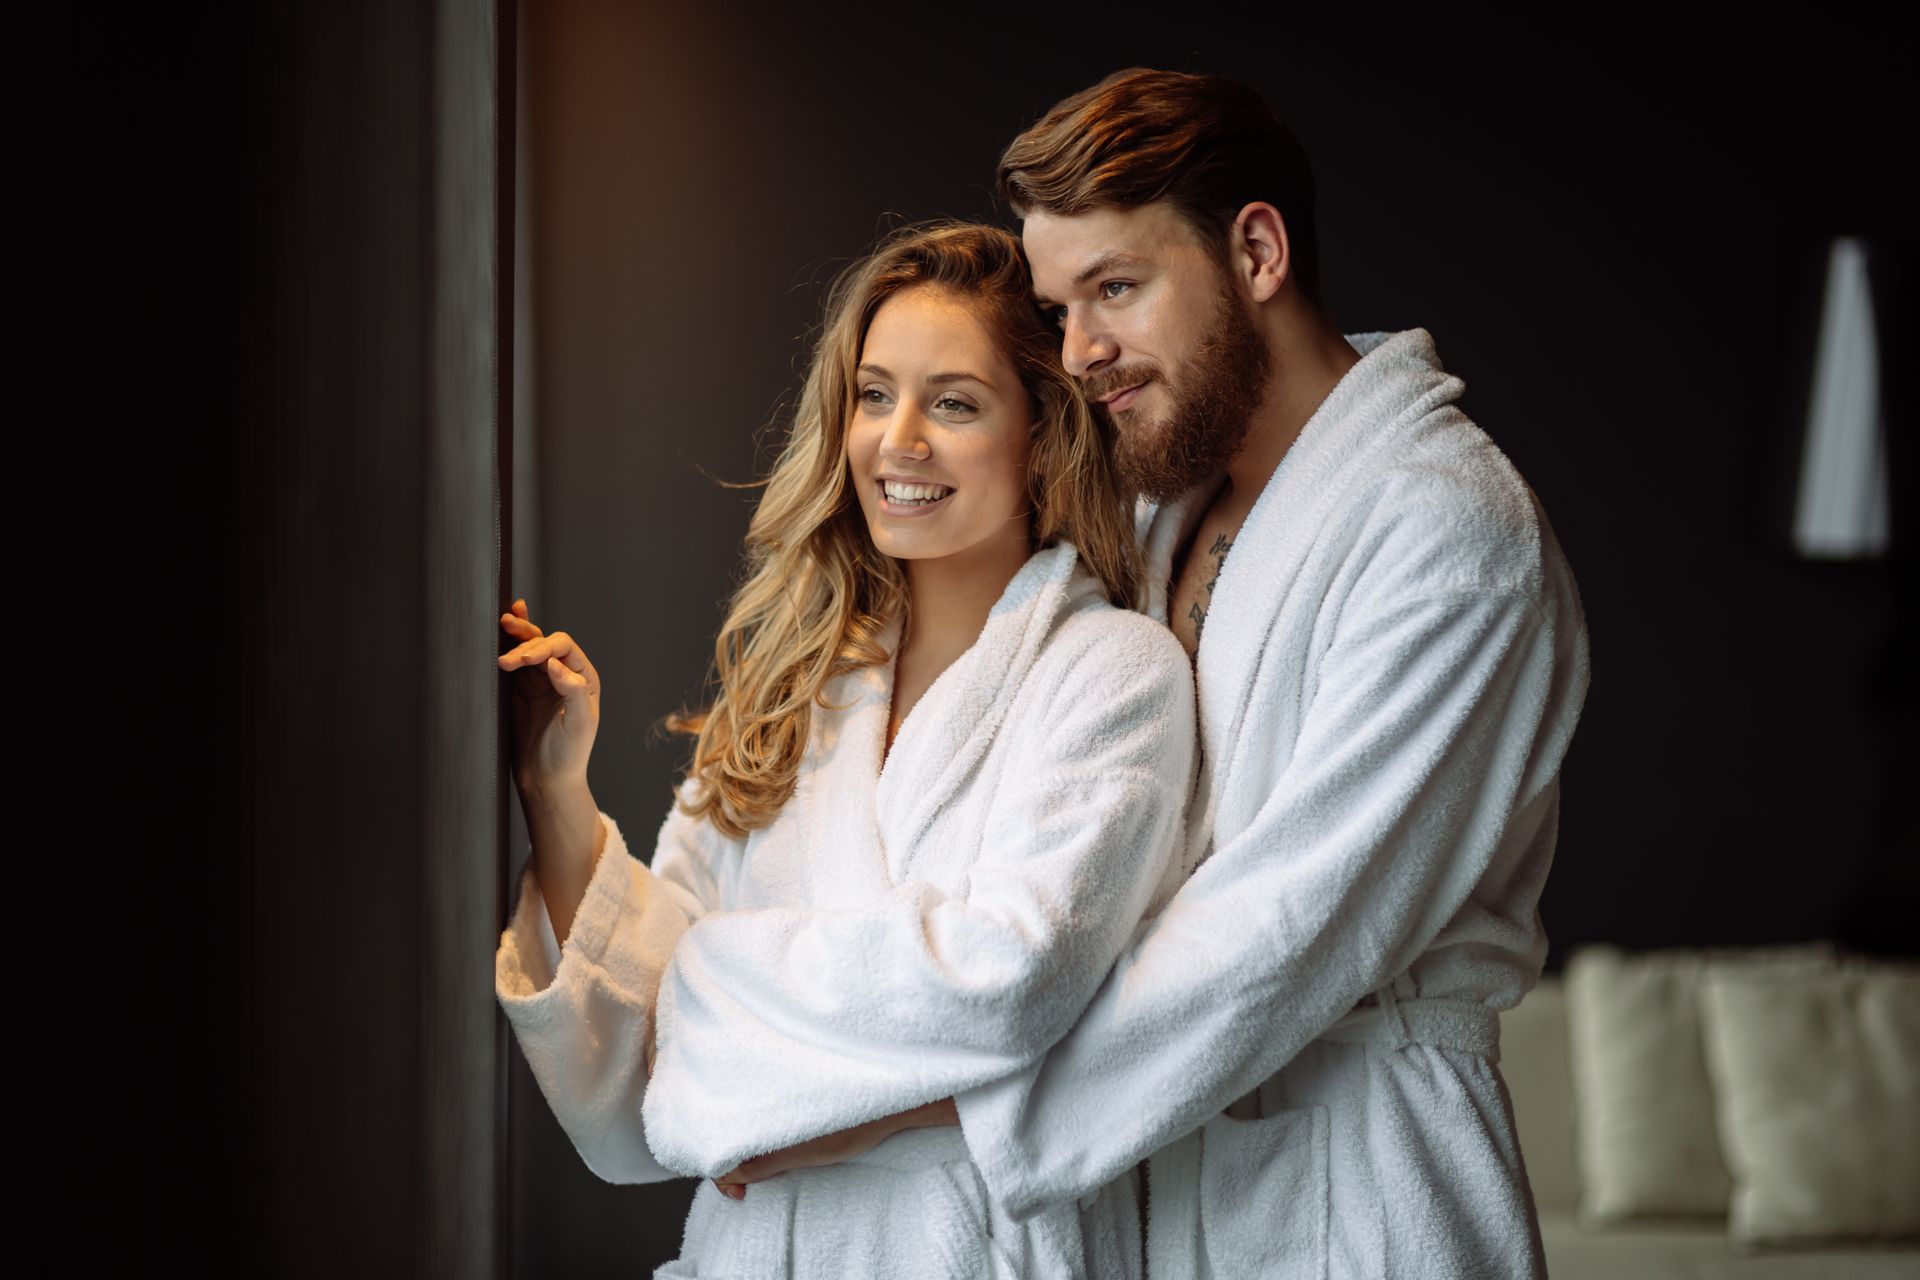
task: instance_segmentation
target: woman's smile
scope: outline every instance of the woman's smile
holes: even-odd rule
[[[955,491],[953,487],[925,482],[912,482],[884,477],[876,480],[881,492],[881,512],[889,516],[907,518],[926,515],[941,507]]]

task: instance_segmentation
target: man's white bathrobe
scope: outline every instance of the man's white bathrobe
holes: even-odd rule
[[[1028,1068],[1070,1027],[1150,908],[1162,904],[1184,876],[1182,816],[1194,777],[1195,699],[1188,658],[1164,626],[1107,604],[1070,544],[1037,552],[1004,590],[977,642],[935,681],[910,714],[881,766],[891,701],[892,664],[839,677],[819,710],[795,793],[771,825],[736,842],[674,810],[662,826],[651,871],[629,855],[614,824],[565,946],[557,954],[531,867],[497,957],[497,991],[543,1092],[589,1167],[613,1182],[722,1173],[749,1157],[961,1092]],[[786,1173],[731,1201],[703,1182],[688,1221],[683,1257],[662,1276],[1096,1276],[1138,1275],[1141,1243],[1136,1188],[1125,1178],[1015,1223],[989,1201],[958,1128],[901,1133],[849,1165]],[[649,1082],[644,1046],[657,991],[658,1051]]]
[[[1311,418],[1251,510],[1224,563],[1197,655],[1203,779],[1188,822],[1199,869],[1127,950],[1075,1029],[1033,1070],[958,1097],[962,1128],[993,1193],[1016,1216],[1087,1193],[1149,1155],[1149,1275],[1155,1280],[1189,1277],[1505,1277],[1543,1274],[1538,1232],[1497,1059],[1497,1010],[1515,1005],[1539,975],[1546,945],[1536,908],[1556,840],[1560,769],[1588,683],[1587,643],[1574,582],[1537,501],[1507,460],[1455,405],[1463,384],[1442,370],[1427,332],[1350,337],[1361,358]],[[1153,616],[1165,619],[1172,554],[1212,497],[1211,485],[1158,509],[1142,507]]]

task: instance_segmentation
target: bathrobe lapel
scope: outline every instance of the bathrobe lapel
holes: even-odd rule
[[[807,901],[820,908],[856,908],[883,894],[890,883],[876,817],[875,784],[889,720],[893,670],[891,663],[864,668],[838,676],[824,691],[829,708],[815,707],[811,744],[789,805],[800,822],[799,838],[767,839],[753,850],[759,874],[768,875],[767,861],[774,858],[787,865],[778,869],[803,888],[782,900]]]
[[[1135,520],[1137,536],[1145,564],[1142,587],[1137,603],[1141,613],[1165,625],[1169,623],[1172,563],[1178,548],[1186,541],[1224,482],[1224,474],[1201,484],[1159,507],[1142,497],[1137,504]]]
[[[1190,848],[1200,855],[1215,831],[1235,831],[1251,823],[1256,813],[1244,810],[1266,793],[1259,787],[1234,788],[1234,775],[1248,763],[1241,742],[1245,714],[1267,643],[1291,597],[1291,585],[1334,511],[1353,500],[1350,488],[1376,472],[1363,461],[1380,450],[1404,447],[1429,412],[1459,396],[1462,382],[1438,369],[1429,334],[1414,328],[1397,334],[1354,334],[1348,340],[1363,357],[1309,419],[1245,519],[1223,567],[1195,660],[1202,757],[1202,784],[1196,795],[1197,816],[1189,825]],[[1184,531],[1195,523],[1220,483],[1212,479],[1153,516],[1145,547],[1151,566],[1149,583],[1159,585],[1158,618],[1165,620],[1171,558]],[[1297,735],[1299,707],[1266,709],[1295,719],[1287,723],[1261,720],[1262,747],[1289,750]],[[1409,376],[1410,356],[1424,355],[1427,375]],[[1269,770],[1285,767],[1285,757],[1264,762]]]
[[[896,885],[910,875],[913,861],[939,811],[953,799],[985,753],[1067,599],[1069,580],[1079,555],[1072,545],[1063,541],[1032,556],[1015,575],[993,607],[978,640],[935,680],[903,723],[875,790],[875,807],[886,873]],[[883,736],[894,671],[891,661],[885,668],[880,731]],[[877,766],[881,754],[877,746],[870,758]]]

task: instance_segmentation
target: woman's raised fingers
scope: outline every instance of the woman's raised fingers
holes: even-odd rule
[[[543,663],[548,655],[544,653],[533,653],[529,647],[539,643],[542,638],[536,636],[525,640],[503,653],[497,655],[496,662],[502,671],[511,671],[521,667]]]
[[[592,664],[583,651],[568,633],[559,630],[544,638],[552,646],[551,656],[557,658],[569,670],[582,676],[589,687],[597,689],[599,685],[599,678]]]
[[[543,637],[544,633],[540,627],[530,621],[525,598],[518,598],[513,601],[510,611],[499,616],[501,629],[512,639],[522,643]],[[515,656],[517,647],[497,656],[496,661],[499,668],[504,671],[510,671],[524,664]]]
[[[590,685],[586,676],[568,668],[560,658],[553,657],[546,660],[545,669],[556,692],[565,697],[590,691]]]
[[[548,656],[558,658],[571,669],[577,671],[582,670],[585,664],[585,658],[569,634],[563,631],[557,631],[546,636]]]
[[[597,672],[584,653],[566,632],[556,632],[549,635],[532,638],[499,656],[499,665],[506,670],[544,663],[555,658],[563,668],[581,678],[584,688],[596,691],[601,684]]]

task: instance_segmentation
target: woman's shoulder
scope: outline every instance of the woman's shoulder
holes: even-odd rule
[[[1192,670],[1184,649],[1166,627],[1141,614],[1114,606],[1097,596],[1077,601],[1057,614],[1044,646],[1029,669],[1009,709],[1008,740],[1033,769],[1050,770],[1071,761],[1099,757],[1118,746],[1175,762],[1194,738],[1196,719]]]
[[[1131,687],[1192,689],[1192,668],[1187,653],[1169,629],[1139,612],[1113,605],[1096,591],[1077,594],[1058,616],[1029,678],[1063,688],[1070,688],[1079,696],[1120,693]]]

